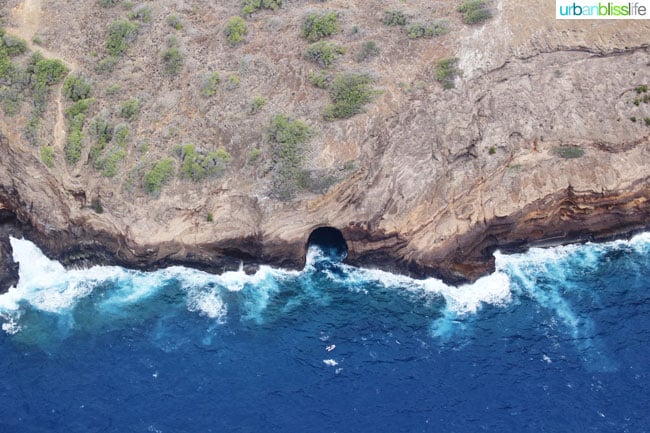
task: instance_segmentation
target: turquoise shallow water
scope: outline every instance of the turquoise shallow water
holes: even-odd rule
[[[269,432],[469,432],[492,431],[541,432],[646,432],[650,425],[650,235],[645,234],[628,241],[532,250],[524,255],[497,255],[497,272],[469,286],[450,287],[435,279],[420,280],[339,264],[317,249],[311,249],[306,268],[300,273],[264,267],[252,277],[236,271],[215,276],[179,266],[146,274],[112,266],[70,271],[44,257],[32,243],[12,239],[16,259],[21,262],[20,284],[0,298],[0,432]]]

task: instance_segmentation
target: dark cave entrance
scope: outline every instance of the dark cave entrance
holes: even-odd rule
[[[347,256],[348,248],[345,240],[341,231],[332,227],[319,227],[312,231],[308,239],[308,247],[313,246],[317,246],[331,259],[342,261]]]

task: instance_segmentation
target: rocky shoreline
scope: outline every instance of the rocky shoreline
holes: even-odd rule
[[[346,262],[353,265],[377,268],[418,278],[434,276],[452,284],[460,284],[475,280],[494,271],[494,250],[507,253],[522,252],[533,246],[546,247],[570,243],[601,242],[628,237],[650,229],[650,185],[646,178],[627,191],[607,194],[577,193],[570,187],[563,191],[532,204],[512,215],[487,221],[456,237],[451,244],[455,247],[439,247],[435,245],[418,260],[409,259],[408,242],[398,234],[373,231],[366,226],[351,225],[339,228],[347,242],[349,250]],[[254,272],[260,264],[293,269],[301,269],[304,265],[307,246],[304,242],[266,243],[260,238],[234,238],[210,244],[188,245],[171,242],[154,245],[134,245],[127,239],[116,234],[91,230],[81,226],[71,227],[67,230],[46,231],[31,219],[27,209],[5,192],[0,199],[0,294],[18,281],[18,266],[12,259],[8,236],[22,236],[36,243],[48,257],[61,261],[66,267],[85,267],[97,264],[115,265],[144,270],[151,270],[174,265],[181,265],[216,273],[239,269],[242,264],[247,272]]]

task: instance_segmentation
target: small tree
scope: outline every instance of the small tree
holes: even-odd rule
[[[236,16],[229,19],[226,26],[225,33],[228,42],[232,47],[240,43],[244,40],[244,36],[248,33],[247,25],[244,19],[238,16]]]
[[[338,21],[338,13],[331,11],[323,13],[313,12],[307,15],[303,22],[302,29],[302,35],[310,42],[315,42],[325,37],[330,36],[338,32],[339,28]]]

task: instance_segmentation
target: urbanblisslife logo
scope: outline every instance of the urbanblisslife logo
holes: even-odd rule
[[[570,0],[556,0],[556,19],[650,19],[650,0],[644,0],[632,2],[618,1]]]

